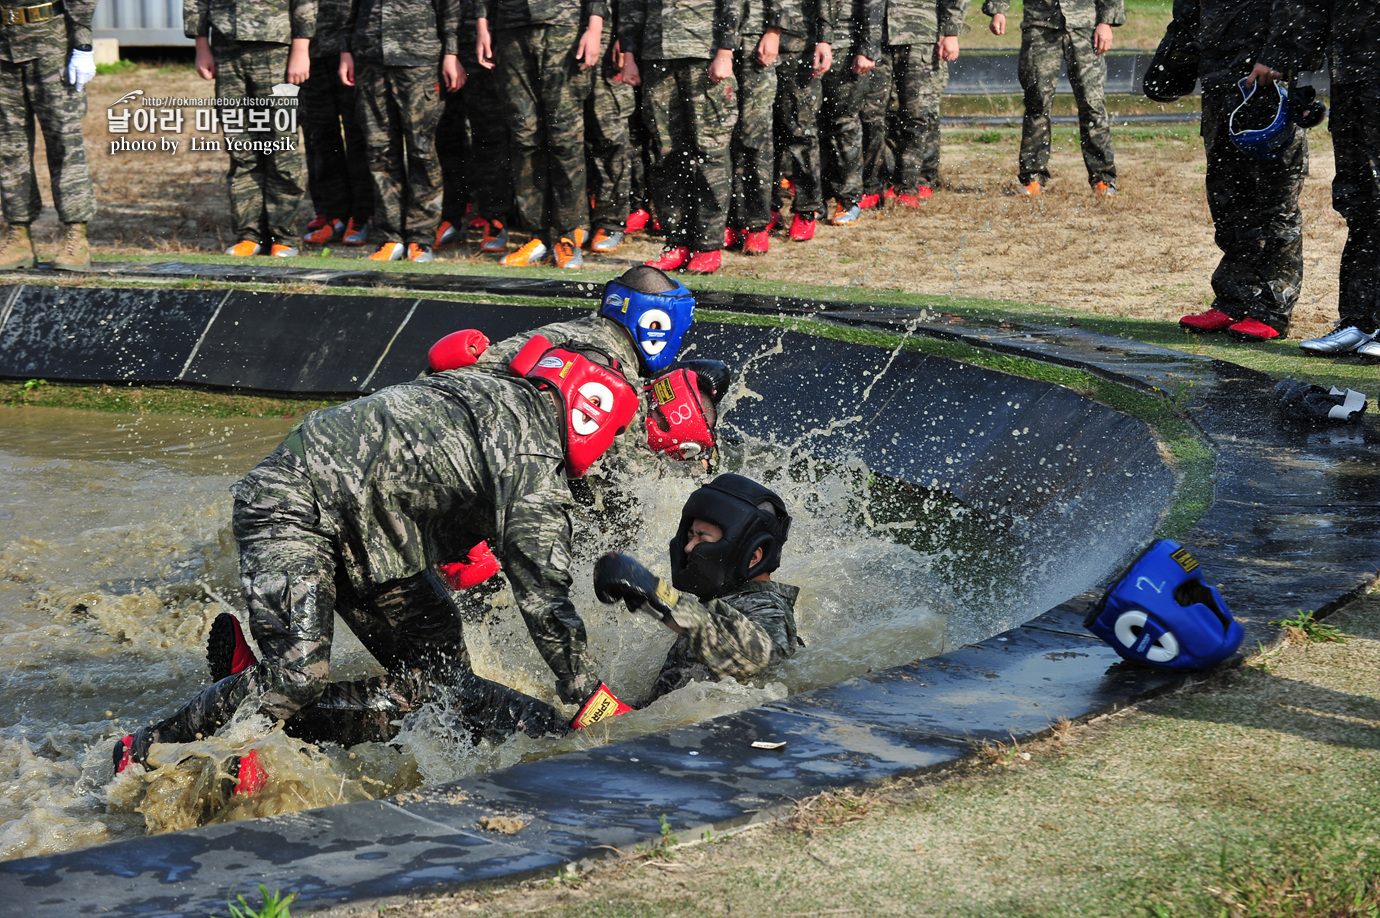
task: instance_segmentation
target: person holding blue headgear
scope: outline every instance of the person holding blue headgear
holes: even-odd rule
[[[1180,326],[1198,333],[1223,333],[1246,341],[1263,341],[1286,336],[1303,279],[1302,220],[1298,199],[1308,169],[1306,133],[1290,119],[1271,128],[1279,109],[1277,92],[1259,92],[1247,79],[1274,25],[1287,23],[1288,13],[1284,0],[1174,0],[1171,30],[1191,38],[1199,49],[1198,74],[1202,84],[1202,134],[1207,162],[1206,191],[1221,259],[1211,279],[1214,301],[1207,311],[1180,318]],[[1263,135],[1268,144],[1248,142]]]

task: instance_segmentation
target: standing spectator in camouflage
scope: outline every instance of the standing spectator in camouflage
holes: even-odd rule
[[[1273,22],[1288,28],[1290,12],[1285,0],[1175,0],[1171,27],[1193,37],[1201,49],[1198,71],[1202,87],[1202,132],[1207,162],[1206,189],[1217,245],[1223,255],[1211,278],[1215,301],[1206,312],[1182,317],[1179,325],[1198,332],[1225,332],[1246,340],[1267,340],[1286,334],[1303,279],[1302,216],[1297,202],[1308,169],[1307,142],[1304,130],[1291,122],[1289,140],[1275,158],[1265,161],[1249,158],[1229,138],[1229,118],[1243,97],[1236,83],[1250,73],[1270,33]]]
[[[29,227],[40,215],[42,204],[34,167],[34,120],[38,121],[45,143],[55,207],[65,228],[53,266],[64,270],[86,270],[91,265],[85,227],[96,211],[80,123],[87,110],[85,86],[95,75],[91,28],[95,0],[66,0],[60,3],[0,7],[0,206],[10,230],[0,242],[0,271],[33,266],[37,258]]]
[[[184,33],[196,43],[196,70],[203,79],[214,80],[218,100],[256,100],[274,96],[273,87],[285,81],[299,87],[310,74],[310,43],[315,31],[316,4],[310,0],[183,0]],[[302,198],[303,158],[295,128],[285,131],[275,116],[270,149],[256,149],[251,145],[263,142],[256,138],[241,146],[248,134],[233,134],[221,121],[230,163],[226,180],[238,240],[225,253],[243,257],[265,254],[282,257],[297,256],[296,212]],[[222,115],[231,107],[221,103]]]
[[[739,43],[739,14],[732,0],[690,0],[667,10],[667,0],[624,0],[618,32],[624,56],[623,82],[644,86],[642,104],[651,163],[649,179],[667,244],[661,255],[647,264],[665,271],[683,269],[696,274],[711,274],[720,268],[731,182],[730,143],[737,120],[737,81],[733,71],[733,53]]]
[[[1334,356],[1353,352],[1367,358],[1380,359],[1380,205],[1380,43],[1380,6],[1369,0],[1290,0],[1288,18],[1272,21],[1272,37],[1251,73],[1255,80],[1278,81],[1288,74],[1317,69],[1324,50],[1330,63],[1331,131],[1336,169],[1332,189],[1333,207],[1347,222],[1348,234],[1341,256],[1337,328],[1325,336],[1300,342],[1300,348],[1313,355]]]
[[[576,476],[603,450],[575,443],[578,397],[556,383],[544,388],[504,367],[487,365],[439,372],[307,416],[276,451],[231,489],[235,497],[233,521],[252,633],[264,656],[256,664],[216,682],[167,719],[116,744],[116,757],[145,763],[152,742],[186,742],[219,729],[244,702],[272,718],[284,720],[293,735],[344,742],[388,739],[400,714],[454,692],[463,723],[477,736],[561,732],[560,718],[550,705],[472,675],[459,613],[437,581],[435,565],[465,558],[483,540],[495,551],[535,645],[556,677],[556,693],[569,704],[585,700],[600,683],[586,659],[586,630],[569,597],[574,535],[567,475]],[[386,676],[351,685],[329,683],[333,620],[336,613],[386,669]],[[612,394],[601,423],[624,424],[641,397],[618,373],[584,358],[562,359],[574,386],[594,378]]]
[[[1024,114],[1018,176],[1019,194],[1037,197],[1049,180],[1048,162],[1051,148],[1051,107],[1061,63],[1066,63],[1079,114],[1080,144],[1093,194],[1105,198],[1116,195],[1116,175],[1105,96],[1106,70],[1105,54],[1113,44],[1112,27],[1125,24],[1124,0],[1028,0],[1024,8],[1018,78],[1024,91]],[[991,17],[990,30],[997,35],[1004,35],[1010,0],[985,0],[982,11]]]
[[[742,475],[724,474],[693,493],[687,501],[670,552],[673,589],[630,556],[611,553],[597,561],[593,577],[597,596],[606,603],[623,599],[630,611],[648,613],[678,634],[647,703],[694,681],[732,677],[741,682],[759,675],[795,653],[800,645],[793,610],[800,588],[770,580],[789,532],[790,518],[779,495]]]
[[[871,91],[862,115],[864,138],[864,192],[872,195],[892,190],[898,203],[908,207],[918,207],[932,195],[937,179],[940,97],[947,78],[940,69],[959,55],[958,35],[962,28],[968,0],[886,0],[882,29],[882,53],[873,72]],[[885,181],[881,178],[886,132],[886,111],[894,92],[898,109],[898,140],[896,172]]]
[[[733,56],[733,67],[738,89],[738,116],[731,140],[731,188],[724,241],[725,248],[741,243],[746,255],[760,255],[768,253],[774,171],[773,114],[778,81],[776,68],[783,31],[789,36],[787,43],[798,54],[803,41],[803,18],[799,0],[743,0],[739,3],[740,39]]]
[[[630,132],[630,122],[635,113],[636,99],[634,88],[621,82],[622,56],[616,33],[617,2],[610,7],[616,25],[606,31],[603,48],[593,78],[592,91],[585,107],[585,133],[590,195],[593,201],[591,217],[593,236],[589,244],[591,251],[605,255],[616,251],[623,241],[630,204],[634,152]]]
[[[533,234],[529,242],[500,261],[504,266],[529,266],[551,260],[560,268],[580,268],[583,264],[584,227],[588,214],[584,137],[584,104],[592,89],[592,69],[599,63],[607,8],[605,0],[590,0],[585,4],[548,0],[485,0],[477,22],[477,54],[480,67],[495,68],[509,128],[512,177],[518,219]]]
[[[435,137],[444,106],[440,91],[457,92],[467,78],[458,58],[459,0],[354,0],[346,28],[346,49],[341,53],[339,71],[343,84],[357,87],[358,110],[366,139],[374,191],[374,235],[383,241],[370,260],[428,262],[434,261],[433,247],[441,215],[443,188]]]
[[[821,76],[820,141],[822,145],[820,195],[823,199],[834,198],[837,203],[830,220],[833,225],[854,225],[860,218],[861,212],[880,203],[880,189],[869,198],[864,192],[863,160],[864,140],[862,113],[870,97],[876,62],[881,58],[881,40],[884,0],[819,0],[819,9],[823,17],[822,26],[832,38],[832,46],[836,51],[829,67]],[[797,195],[802,188],[797,179]]]
[[[436,136],[444,187],[442,221],[436,233],[436,247],[457,243],[476,232],[481,252],[498,253],[506,252],[513,201],[506,117],[494,72],[477,64],[477,15],[472,4],[468,4],[462,19],[460,42],[460,62],[467,76],[462,91],[446,95],[445,108]],[[467,207],[471,214],[466,222]]]
[[[304,242],[323,245],[337,240],[350,246],[366,243],[373,210],[373,187],[365,150],[365,139],[358,119],[355,89],[340,82],[338,66],[350,4],[347,0],[318,0],[315,33],[310,42],[310,75],[302,85],[298,100],[305,150],[307,185],[315,215],[303,236]]]

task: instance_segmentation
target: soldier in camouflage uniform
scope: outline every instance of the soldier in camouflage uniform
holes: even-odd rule
[[[689,0],[672,5],[666,0],[624,0],[620,9],[619,37],[624,56],[623,82],[643,86],[643,111],[651,163],[648,179],[668,245],[662,255],[647,264],[663,270],[685,269],[693,273],[712,273],[720,268],[731,183],[730,141],[738,118],[737,81],[733,71],[733,53],[740,43],[738,8],[729,0]]]
[[[1125,24],[1124,0],[1027,0],[1024,9],[1018,76],[1024,92],[1024,114],[1018,179],[1022,195],[1038,196],[1049,180],[1048,163],[1051,146],[1050,112],[1061,63],[1066,63],[1079,114],[1080,142],[1090,184],[1097,196],[1114,196],[1116,175],[1105,98],[1106,64],[1103,56],[1112,44],[1112,27]],[[991,32],[1004,35],[1009,0],[985,0],[983,12],[992,17]]]
[[[630,611],[647,613],[678,634],[650,697],[644,704],[695,681],[731,677],[741,682],[757,676],[795,653],[802,644],[797,634],[794,607],[800,588],[771,580],[770,575],[779,565],[781,549],[789,532],[790,519],[778,494],[743,476],[726,473],[693,493],[686,503],[678,532],[671,544],[672,588],[631,557],[610,553],[597,562],[594,575],[596,593],[605,603],[623,599]]]
[[[443,109],[441,91],[456,92],[465,84],[465,72],[458,59],[459,0],[354,0],[346,28],[346,47],[340,57],[340,77],[348,85],[357,86],[360,118],[365,134],[374,189],[374,232],[383,241],[370,260],[430,262],[441,215],[443,188],[435,137]]]
[[[184,0],[184,33],[196,43],[196,69],[204,79],[214,79],[217,99],[264,99],[273,96],[273,87],[285,81],[298,86],[307,80],[310,70],[310,42],[315,30],[316,4],[310,0]],[[238,240],[225,253],[240,256],[260,255],[297,256],[296,212],[303,194],[303,161],[295,126],[290,131],[274,116],[272,133],[233,133],[222,126],[230,163],[227,175],[227,187]],[[271,140],[270,149],[243,148],[237,144],[256,144]],[[249,104],[243,124],[247,124],[250,112],[263,106]]]
[[[485,0],[477,25],[478,39],[477,52],[480,67],[495,68],[507,116],[517,217],[533,235],[529,243],[500,261],[507,266],[535,265],[550,259],[561,269],[582,267],[583,228],[588,217],[584,138],[584,103],[592,90],[593,70],[600,60],[607,7],[604,0],[575,3],[558,0]]]
[[[299,92],[299,115],[303,131],[308,189],[316,216],[308,227],[303,241],[318,244],[341,241],[354,245],[366,240],[373,209],[373,186],[365,150],[365,139],[357,114],[356,90],[340,81],[338,67],[350,5],[348,0],[318,0],[315,33],[310,42],[310,74]]]
[[[1236,82],[1249,74],[1270,33],[1272,22],[1288,24],[1286,0],[1175,0],[1173,23],[1201,45],[1199,72],[1202,88],[1202,133],[1207,161],[1206,183],[1208,203],[1222,257],[1211,279],[1215,300],[1208,312],[1182,317],[1179,325],[1200,332],[1230,332],[1234,337],[1263,340],[1286,334],[1303,279],[1302,216],[1297,202],[1309,166],[1305,130],[1291,123],[1289,140],[1274,159],[1263,161],[1247,157],[1229,138],[1229,117],[1242,98]]]
[[[882,50],[872,77],[872,87],[862,115],[864,138],[864,194],[882,194],[888,184],[902,206],[917,207],[931,196],[937,182],[940,100],[947,77],[944,65],[959,55],[958,35],[963,26],[968,0],[886,0],[882,29]],[[895,174],[883,179],[887,108],[894,92],[898,110]]]
[[[629,123],[635,112],[636,102],[635,89],[621,81],[622,57],[616,31],[617,2],[609,5],[616,26],[606,30],[605,41],[593,79],[592,91],[585,107],[585,132],[587,157],[590,173],[588,186],[593,203],[591,218],[593,236],[589,244],[591,251],[606,254],[614,252],[622,243],[630,207],[634,155]]]
[[[1330,63],[1331,131],[1336,169],[1332,187],[1332,206],[1347,222],[1348,236],[1341,255],[1337,328],[1326,336],[1299,343],[1307,353],[1331,356],[1353,352],[1371,359],[1380,358],[1380,222],[1380,80],[1380,6],[1370,0],[1289,0],[1289,15],[1272,21],[1272,35],[1252,73],[1258,79],[1279,80],[1290,74],[1318,69],[1324,51]]]
[[[29,225],[40,216],[42,205],[33,163],[35,118],[44,136],[55,206],[60,220],[66,225],[54,266],[65,270],[86,270],[91,262],[85,227],[96,211],[80,123],[88,108],[84,87],[95,74],[91,27],[95,0],[66,0],[62,3],[26,5],[25,0],[9,0],[0,7],[0,205],[10,229],[0,242],[0,271],[33,266],[36,259]]]
[[[580,703],[601,683],[586,661],[586,630],[569,597],[573,528],[564,443],[565,410],[551,394],[501,367],[485,366],[439,372],[309,415],[275,452],[231,489],[236,499],[233,520],[252,632],[264,656],[258,664],[215,683],[166,720],[133,734],[128,754],[143,763],[153,742],[186,742],[222,727],[243,702],[285,722],[292,735],[348,743],[389,739],[400,716],[423,702],[449,700],[458,706],[460,723],[477,737],[562,732],[565,728],[552,706],[471,674],[459,615],[432,572],[436,563],[465,558],[476,544],[486,540],[499,557],[533,641],[556,677],[556,691],[565,702]],[[329,683],[333,617],[337,612],[388,674],[358,683]]]
[[[732,62],[738,89],[738,115],[731,141],[732,182],[726,223],[725,248],[741,242],[746,255],[762,255],[768,252],[775,159],[773,137],[774,120],[773,113],[778,85],[777,65],[784,33],[790,60],[798,57],[804,42],[804,22],[799,0],[739,0],[740,39]]]

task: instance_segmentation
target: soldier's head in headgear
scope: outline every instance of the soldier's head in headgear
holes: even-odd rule
[[[679,527],[670,544],[670,557],[673,585],[678,589],[705,598],[720,596],[752,580],[766,580],[779,567],[782,547],[788,536],[791,520],[783,501],[776,492],[745,476],[730,473],[717,476],[713,481],[692,493],[683,508]]]
[[[634,342],[639,358],[641,372],[644,378],[660,372],[670,366],[679,352],[684,335],[692,322],[695,303],[694,297],[689,290],[660,270],[649,266],[642,265],[632,268],[606,284],[599,309],[600,314],[621,324]]]

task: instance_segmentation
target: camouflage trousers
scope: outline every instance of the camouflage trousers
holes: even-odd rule
[[[730,156],[731,137],[738,118],[736,77],[712,85],[708,78],[708,59],[678,59],[642,61],[643,113],[650,158],[649,182],[668,244],[686,246],[696,252],[722,249],[732,179]]]
[[[771,204],[774,172],[773,113],[778,81],[776,65],[764,66],[757,60],[755,41],[734,52],[734,71],[738,86],[738,116],[731,140],[732,181],[726,225],[755,232],[766,228],[771,219]]]
[[[477,215],[492,220],[509,221],[513,204],[507,123],[494,72],[478,66],[473,50],[475,40],[471,29],[467,36],[462,30],[461,61],[467,75],[465,84],[459,92],[446,94],[443,114],[438,126],[436,141],[444,188],[443,217],[459,226],[467,203],[472,205]]]
[[[366,142],[358,117],[355,88],[342,83],[338,74],[338,54],[311,58],[309,79],[301,85],[299,96],[299,117],[303,133],[308,189],[315,213],[341,219],[353,217],[360,221],[371,219],[373,210],[373,184],[364,153]]]
[[[379,243],[387,241],[432,245],[440,217],[443,189],[435,138],[443,108],[438,65],[432,64],[414,67],[387,66],[380,59],[355,55],[356,94],[360,124],[364,132],[373,187],[375,237]]]
[[[593,199],[591,220],[594,228],[611,232],[623,230],[629,213],[634,156],[629,127],[637,103],[633,87],[612,80],[619,72],[612,58],[612,43],[610,39],[606,44],[593,80],[592,91],[585,105],[585,133],[589,191]]]
[[[822,147],[823,195],[825,199],[832,197],[850,204],[857,204],[863,192],[864,133],[862,112],[871,93],[874,81],[873,71],[860,75],[852,72],[853,55],[846,55],[835,59],[833,66],[821,79],[820,131]]]
[[[791,178],[795,188],[791,211],[803,214],[821,213],[824,208],[821,189],[821,170],[818,120],[821,100],[821,81],[813,75],[813,45],[789,33],[783,33],[780,42],[780,58],[776,98],[773,110],[776,166],[776,178]],[[779,209],[784,201],[778,183],[773,190],[772,209]]]
[[[1023,28],[1017,76],[1024,91],[1024,112],[1018,174],[1021,185],[1037,180],[1043,187],[1050,178],[1048,168],[1051,146],[1051,107],[1061,66],[1065,62],[1078,109],[1081,148],[1090,184],[1101,182],[1114,186],[1116,177],[1108,116],[1105,101],[1106,65],[1104,57],[1094,52],[1091,29]]]
[[[294,245],[297,235],[297,211],[303,196],[304,159],[295,127],[292,131],[230,133],[222,131],[229,157],[227,184],[232,215],[238,239],[248,239],[266,245],[276,240]],[[286,81],[289,45],[266,42],[234,42],[215,34],[212,44],[216,63],[216,91],[218,98],[262,98],[272,96],[272,87]],[[274,141],[279,147],[273,151],[238,149],[233,145],[246,141]]]
[[[1238,320],[1248,315],[1285,333],[1303,281],[1302,215],[1297,201],[1309,167],[1305,131],[1293,125],[1294,137],[1275,160],[1261,161],[1246,157],[1229,139],[1228,117],[1242,97],[1234,84],[1203,90],[1201,131],[1207,156],[1206,191],[1215,229],[1215,241],[1223,255],[1212,277],[1216,308]]]
[[[5,221],[14,224],[29,224],[39,218],[42,206],[39,187],[34,169],[35,119],[43,133],[56,210],[63,223],[87,223],[95,215],[95,200],[80,123],[87,110],[86,92],[77,92],[63,80],[66,66],[66,42],[59,27],[53,50],[24,63],[0,62],[0,203]]]
[[[949,78],[947,64],[938,58],[937,45],[885,45],[871,76],[871,87],[861,113],[863,140],[863,185],[866,193],[879,194],[889,185],[899,192],[911,193],[921,185],[937,187],[940,149],[940,102]],[[887,164],[888,112],[894,99],[895,106],[894,130],[896,147],[893,166]]]
[[[550,705],[472,674],[459,610],[432,571],[379,586],[372,596],[360,596],[345,574],[337,540],[324,521],[303,462],[283,446],[260,464],[252,497],[236,500],[233,519],[252,634],[264,657],[257,665],[209,686],[166,720],[136,733],[134,755],[142,762],[152,742],[187,742],[220,729],[246,701],[271,718],[284,720],[288,734],[315,742],[332,741],[343,745],[391,739],[401,716],[427,702],[445,704],[472,738],[501,738],[520,730],[534,736],[565,731],[559,714]],[[336,613],[387,671],[386,675],[350,682],[329,681],[329,660]]]
[[[511,171],[517,216],[523,227],[552,244],[587,223],[588,213],[584,139],[584,105],[592,87],[593,73],[581,70],[574,56],[579,34],[578,26],[550,24],[503,29],[493,36],[499,94],[504,103],[509,132]]]
[[[1339,316],[1343,325],[1355,325],[1368,332],[1380,330],[1380,92],[1373,83],[1333,84],[1331,91],[1332,110],[1329,125],[1333,140],[1336,170],[1332,188],[1333,207],[1347,222],[1348,234],[1341,258],[1339,281]]]

